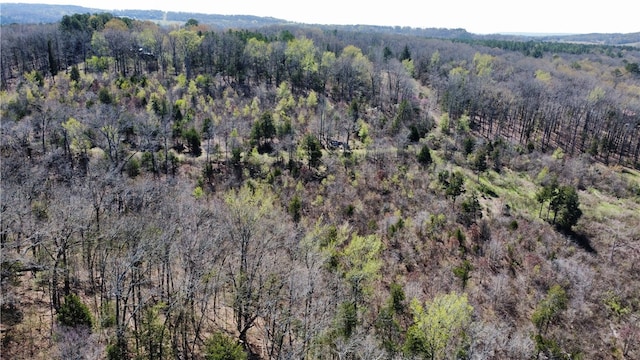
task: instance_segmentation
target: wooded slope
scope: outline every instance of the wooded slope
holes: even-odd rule
[[[634,358],[640,356],[640,282],[637,265],[640,255],[640,103],[639,52],[629,48],[554,45],[553,49],[524,44],[521,49],[380,33],[333,31],[308,27],[281,26],[252,30],[215,31],[194,21],[172,28],[103,14],[65,16],[58,25],[3,26],[0,71],[2,78],[2,354],[14,358],[217,358],[224,350],[238,358],[290,359],[459,358]]]

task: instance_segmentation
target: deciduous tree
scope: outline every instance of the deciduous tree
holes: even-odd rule
[[[453,293],[437,295],[434,299],[423,306],[416,298],[410,304],[413,315],[413,323],[407,331],[407,337],[404,347],[405,352],[409,355],[416,355],[428,359],[443,359],[446,355],[455,353],[463,342],[465,332],[470,324],[473,308],[468,302],[466,295],[460,295],[454,292]]]

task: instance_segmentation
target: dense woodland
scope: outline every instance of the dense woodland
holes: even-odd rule
[[[544,359],[639,359],[640,353],[640,48],[560,43],[472,40],[459,41],[365,31],[349,31],[301,25],[281,25],[250,29],[215,30],[192,19],[172,28],[103,13],[65,16],[57,24],[3,25],[0,51],[2,192],[0,238],[2,249],[1,355],[17,359]]]

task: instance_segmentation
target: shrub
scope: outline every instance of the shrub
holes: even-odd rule
[[[93,322],[91,314],[87,306],[82,302],[78,296],[74,294],[66,295],[64,301],[58,312],[57,319],[63,325],[72,327],[83,326],[91,327]]]
[[[98,100],[104,104],[110,104],[114,101],[113,100],[112,96],[107,88],[104,87],[99,90],[98,99],[100,99]]]
[[[216,332],[206,341],[205,359],[210,360],[246,360],[247,356],[242,347],[238,342],[220,332]]]
[[[513,231],[517,230],[519,225],[517,221],[516,220],[512,220],[509,224],[509,230]]]
[[[129,177],[134,178],[140,174],[140,162],[139,160],[135,158],[131,158],[127,163],[125,167],[126,169],[127,174]]]

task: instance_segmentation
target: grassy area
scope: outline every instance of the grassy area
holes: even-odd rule
[[[594,188],[591,188],[582,193],[581,202],[584,216],[599,222],[603,222],[612,219],[617,219],[623,221],[632,221],[635,219],[636,223],[640,223],[640,204],[636,198],[616,198],[610,195],[605,194]]]
[[[499,173],[491,170],[480,175],[479,181],[474,177],[475,190],[483,194],[487,197],[499,199],[502,204],[508,204],[512,211],[527,217],[532,218],[537,217],[539,210],[539,203],[535,200],[535,196],[537,189],[535,185],[530,179],[512,171],[506,169]]]

